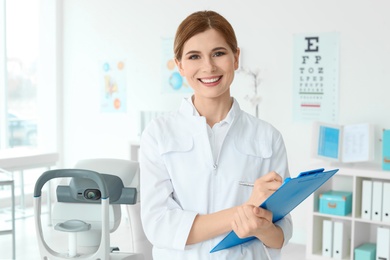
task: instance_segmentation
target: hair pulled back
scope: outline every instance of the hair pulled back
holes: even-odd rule
[[[182,58],[184,44],[192,37],[197,34],[201,33],[209,29],[213,29],[217,31],[222,35],[233,52],[236,53],[238,49],[237,41],[235,33],[233,28],[229,22],[222,16],[214,11],[207,11],[199,11],[191,14],[186,18],[182,21],[177,30],[174,41],[174,54],[176,59],[180,61]]]

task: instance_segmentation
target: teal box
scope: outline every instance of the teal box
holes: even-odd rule
[[[372,243],[366,243],[354,249],[354,260],[375,260],[376,258],[376,244]]]
[[[336,191],[331,190],[324,193],[320,194],[319,199],[319,212],[322,213],[334,215],[345,216],[351,213],[352,211],[352,192]]]

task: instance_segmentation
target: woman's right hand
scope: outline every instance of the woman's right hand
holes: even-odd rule
[[[282,177],[274,171],[272,171],[261,177],[257,179],[254,183],[254,185],[251,196],[247,202],[247,204],[254,205],[252,206],[258,207],[274,192],[282,185]]]

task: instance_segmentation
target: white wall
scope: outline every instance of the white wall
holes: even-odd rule
[[[218,11],[230,21],[235,29],[243,53],[242,62],[245,67],[262,70],[264,80],[259,89],[262,100],[260,107],[260,117],[274,124],[283,134],[288,152],[291,172],[293,176],[315,161],[310,158],[311,137],[311,124],[294,123],[292,119],[292,57],[293,33],[340,32],[340,95],[339,124],[346,124],[367,122],[375,124],[377,135],[384,128],[390,128],[390,35],[388,31],[390,27],[390,2],[383,0],[338,1],[286,0],[272,1],[258,0],[236,1],[231,0],[219,1],[206,0],[188,1],[172,0],[168,1],[88,0],[65,0],[63,4],[63,35],[64,61],[63,65],[64,141],[64,167],[71,167],[80,158],[101,157],[129,158],[128,140],[138,139],[137,114],[139,110],[172,110],[177,108],[183,95],[177,94],[160,94],[160,38],[173,37],[177,26],[183,18],[193,11],[211,9]],[[102,60],[126,58],[128,91],[128,114],[101,114],[99,106],[100,96],[99,65]],[[311,206],[304,203],[293,212],[294,224],[293,242],[306,243],[306,213]],[[254,110],[243,98],[248,92],[247,79],[239,75],[235,80],[232,92],[238,98],[242,107],[253,114]]]

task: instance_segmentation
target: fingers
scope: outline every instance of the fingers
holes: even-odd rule
[[[253,187],[251,195],[247,202],[249,204],[257,207],[267,199],[274,192],[282,185],[282,177],[278,174],[276,172],[272,171],[261,177],[256,180]]]
[[[282,182],[282,178],[279,174],[274,171],[272,171],[268,173],[261,178],[265,178],[265,180],[269,181],[273,181]]]
[[[235,233],[241,238],[255,235],[263,229],[268,226],[272,224],[272,213],[269,211],[261,208],[248,205],[243,205],[245,206],[238,207],[233,219],[232,224],[232,228]]]
[[[256,217],[264,219],[270,222],[272,222],[273,215],[272,212],[262,208],[258,207],[254,207],[253,209],[253,213]]]
[[[262,187],[266,190],[270,190],[274,191],[278,189],[282,184],[282,177],[274,171],[272,171],[261,177],[255,181],[255,186]]]
[[[232,226],[233,231],[237,234],[238,237],[242,238],[250,236],[252,232],[250,231],[254,229],[255,225],[256,227],[255,218],[256,218],[252,211],[252,206],[246,205],[245,206],[239,207],[238,207],[233,219]]]

